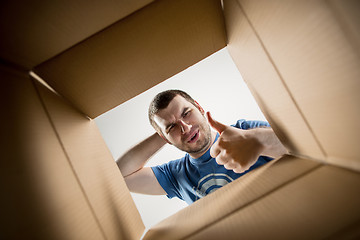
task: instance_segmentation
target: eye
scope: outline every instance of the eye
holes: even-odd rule
[[[186,111],[183,116],[184,117],[188,116],[189,115],[190,115],[191,110],[187,111]]]
[[[175,125],[173,124],[168,127],[166,132],[168,133],[173,130]]]

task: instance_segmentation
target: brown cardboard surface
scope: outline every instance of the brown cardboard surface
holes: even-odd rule
[[[349,38],[348,30],[353,26],[359,26],[356,18],[348,17],[351,26],[344,28],[345,21],[339,23],[339,14],[346,14],[347,12],[334,14],[333,7],[326,1],[293,1],[284,3],[283,1],[239,1],[246,15],[257,34],[268,54],[270,59],[276,67],[283,81],[315,137],[324,151],[328,162],[360,171],[359,155],[360,151],[358,144],[360,140],[360,127],[358,123],[360,119],[360,109],[357,105],[360,101],[360,67],[360,56],[353,40]],[[346,1],[342,3],[337,2],[340,6],[344,5],[346,9],[355,8],[359,5],[354,2]],[[354,16],[349,10],[349,15]],[[303,141],[307,140],[299,138]]]
[[[201,199],[174,215],[168,218],[151,228],[146,234],[144,239],[182,239],[187,238],[194,234],[215,224],[223,219],[227,219],[233,212],[246,207],[264,196],[273,192],[287,184],[318,168],[320,164],[314,161],[296,158],[291,156],[286,156],[279,160],[272,162],[245,175],[233,182],[225,186],[213,193]],[[227,239],[231,233],[221,235]],[[220,238],[213,238],[207,234],[208,239],[222,239]]]
[[[282,77],[269,57],[268,53],[254,31],[236,0],[224,1],[225,20],[229,44],[228,45],[229,52],[237,66],[243,78],[257,101],[262,111],[280,139],[292,154],[306,156],[310,156],[317,159],[325,159],[324,152],[318,141],[312,132],[310,127],[288,89],[284,86]]]
[[[144,231],[144,226],[126,185],[120,172],[97,128],[96,123],[77,111],[68,104],[60,97],[38,83],[37,86],[49,116],[70,163],[101,227],[106,239],[139,239]]]
[[[357,51],[360,56],[360,31],[358,30],[360,27],[360,2],[356,0],[330,0],[329,3],[333,11],[334,15],[341,27],[349,41],[353,46],[353,48],[357,50]]]
[[[219,0],[202,0],[194,1],[188,0],[174,1],[158,0],[133,14],[58,56],[36,67],[34,71],[52,87],[84,113],[93,118],[107,111],[188,67],[218,50],[226,46],[226,41],[221,4]]]
[[[118,1],[108,0],[98,0],[89,2],[85,0],[75,1],[68,0],[62,1],[51,1],[42,0],[38,1],[2,1],[0,11],[0,58],[5,60],[22,66],[30,70],[31,68],[69,48],[99,31],[105,28],[135,11],[150,3],[152,0],[122,0]]]
[[[10,69],[5,69],[0,65],[0,72],[1,92],[0,96],[1,108],[1,150],[3,157],[0,163],[1,174],[0,179],[1,196],[0,200],[1,212],[0,239],[105,239],[84,193],[50,122],[32,82],[25,72],[21,73]]]
[[[336,236],[351,239],[358,239],[360,236],[359,228],[360,210],[359,204],[360,198],[360,175],[359,173],[332,166],[323,166],[305,175],[300,178],[285,185],[273,192],[237,211],[233,213],[227,218],[217,222],[213,225],[186,239],[222,239],[225,235],[227,239],[325,239]]]
[[[360,170],[358,159],[359,125],[359,57],[356,6],[354,1],[247,1],[225,0],[225,13],[230,52],[240,71],[275,131],[292,153],[350,168]],[[2,116],[1,121],[2,133],[1,144],[5,159],[1,164],[0,184],[4,197],[0,198],[2,208],[0,238],[69,239],[138,239],[144,228],[123,180],[94,123],[61,98],[40,85],[31,81],[25,73],[0,66]],[[145,235],[145,239],[264,239],[316,239],[346,237],[354,238],[359,237],[360,210],[359,173],[332,166],[323,165],[317,161],[287,156],[262,167],[229,184],[156,225]],[[225,40],[221,8],[218,1],[201,0],[197,1],[184,0],[180,1],[158,1],[116,23],[109,28],[37,67],[36,72],[80,110],[91,117],[97,116],[189,66],[224,46]],[[39,28],[18,28],[26,18],[22,18],[10,28],[1,20],[0,30],[7,34],[1,41],[1,59],[26,67],[30,67],[64,50],[96,29],[101,29],[118,17],[116,7],[105,5],[104,15],[114,7],[114,13],[90,30],[75,34],[79,27],[71,28],[69,39],[60,37],[74,21],[68,15],[87,23],[91,10],[85,10],[78,15],[81,5],[70,3],[69,13],[56,5],[44,5],[48,10],[28,21],[31,26],[41,22]],[[9,2],[2,9],[0,20],[9,18],[11,11],[2,15],[4,11],[18,6]],[[37,39],[43,23],[45,37]],[[57,24],[66,18],[66,22],[56,31]],[[25,7],[19,7],[19,12],[25,14]]]

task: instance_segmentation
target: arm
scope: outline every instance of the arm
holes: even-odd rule
[[[152,170],[148,167],[143,167],[153,155],[167,143],[156,133],[155,133],[144,140],[129,150],[122,156],[116,161],[117,164],[131,192],[134,192],[148,194],[166,194],[158,182]]]
[[[259,128],[251,129],[249,133],[247,133],[257,139],[262,147],[262,151],[260,153],[261,155],[270,156],[268,157],[278,158],[285,154],[288,154],[288,150],[284,147],[270,126],[265,128]]]
[[[256,128],[248,130],[244,130],[224,125],[216,121],[208,113],[208,119],[211,126],[217,130],[220,134],[218,141],[213,145],[210,151],[212,157],[216,158],[217,163],[223,165],[226,169],[230,169],[237,173],[243,172],[249,169],[257,160],[260,155],[271,156],[269,157],[277,158],[287,153],[286,149],[281,143],[271,128]]]

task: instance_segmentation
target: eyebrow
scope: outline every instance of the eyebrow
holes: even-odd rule
[[[185,114],[190,108],[191,107],[185,107],[183,110],[182,115],[181,113],[182,118]]]
[[[190,108],[191,107],[185,107],[182,112],[181,115],[182,118],[185,114]],[[174,122],[170,122],[172,123],[167,124],[165,129],[166,133],[170,127],[174,125]]]

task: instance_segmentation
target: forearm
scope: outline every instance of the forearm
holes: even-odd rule
[[[287,149],[284,147],[273,131],[272,128],[255,128],[255,129],[250,130],[255,132],[256,137],[261,145],[262,147],[261,151],[261,155],[269,156],[270,157],[277,158],[283,155],[288,153]]]
[[[156,133],[155,133],[144,140],[129,150],[116,161],[117,164],[123,176],[125,177],[143,168],[148,161],[151,157],[153,155],[167,143]]]

